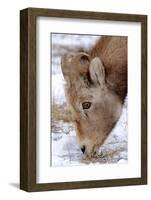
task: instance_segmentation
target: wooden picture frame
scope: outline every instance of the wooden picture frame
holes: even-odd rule
[[[94,12],[82,11],[60,10],[49,9],[33,8],[28,8],[20,11],[20,17],[20,188],[23,190],[32,192],[33,191],[61,190],[70,189],[93,188],[116,186],[136,185],[147,184],[147,16],[145,15],[126,14],[112,13]],[[113,21],[128,22],[141,22],[141,177],[139,178],[112,179],[108,180],[93,180],[85,181],[67,182],[45,183],[36,183],[36,20],[38,16],[61,18],[77,19]]]

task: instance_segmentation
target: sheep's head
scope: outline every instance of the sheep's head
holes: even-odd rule
[[[92,59],[87,53],[79,52],[77,53],[69,53],[63,56],[61,62],[62,70],[66,83],[66,95],[70,108],[74,125],[75,125],[77,137],[82,151],[85,155],[89,157],[93,157],[97,153],[98,149],[107,137],[110,132],[117,121],[121,113],[122,104],[120,100],[116,94],[109,90],[106,84],[105,70],[100,58],[96,57]]]

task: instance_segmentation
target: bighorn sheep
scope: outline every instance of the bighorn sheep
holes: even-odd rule
[[[123,36],[102,36],[97,42],[95,46],[87,52],[77,51],[68,53],[63,56],[61,62],[62,70],[66,83],[65,90],[68,101],[72,115],[73,122],[75,126],[76,130],[77,137],[81,147],[82,152],[87,156],[91,157],[95,156],[99,148],[103,143],[111,131],[118,120],[120,116],[122,110],[122,106],[127,92],[127,37]]]

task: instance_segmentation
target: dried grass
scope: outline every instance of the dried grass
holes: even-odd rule
[[[71,122],[71,114],[68,108],[67,107],[66,103],[61,104],[61,105],[56,103],[54,99],[53,98],[51,109],[52,107],[52,119],[53,121],[57,121],[61,120],[65,122]]]

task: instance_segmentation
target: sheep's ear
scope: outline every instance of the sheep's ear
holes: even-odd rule
[[[91,81],[95,84],[99,84],[100,86],[104,86],[105,84],[105,70],[102,62],[99,57],[95,57],[90,63],[90,65],[89,69]]]

